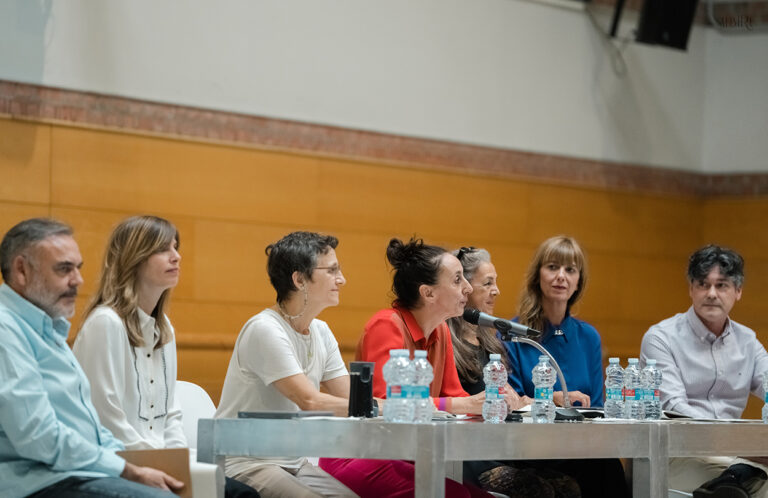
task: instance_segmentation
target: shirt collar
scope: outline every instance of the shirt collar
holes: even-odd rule
[[[402,317],[409,332],[414,342],[425,344],[425,349],[438,339],[438,331],[440,325],[430,334],[429,339],[426,339],[424,332],[411,312],[404,308],[395,306],[396,311],[398,311]]]
[[[4,283],[0,287],[0,301],[4,304],[13,312],[20,316],[37,333],[43,337],[47,337],[59,344],[65,343],[67,338],[70,327],[69,321],[62,317],[53,319],[44,311],[13,290],[11,287]]]
[[[145,313],[141,308],[137,308],[139,317],[139,321],[141,329],[145,347],[153,347],[157,341],[160,332],[157,330],[155,318]]]
[[[566,311],[566,315],[557,328],[547,320],[545,320],[545,326],[542,332],[542,341],[547,340],[553,337],[562,336],[567,342],[568,338],[567,335],[568,323],[571,319],[570,313]]]
[[[733,327],[732,322],[729,317],[727,318],[723,332],[720,336],[717,336],[708,329],[695,312],[695,311],[692,305],[686,313],[687,318],[693,332],[699,339],[705,340],[710,343],[713,343],[719,338],[723,339],[731,333]]]

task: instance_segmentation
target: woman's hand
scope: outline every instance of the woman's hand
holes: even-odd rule
[[[508,384],[505,389],[504,398],[508,406],[508,411],[513,411],[519,409],[532,403],[532,399],[526,396],[519,396],[515,390]]]
[[[466,397],[457,397],[451,398],[451,407],[450,412],[454,414],[472,414],[477,415],[482,414],[482,409],[485,398],[485,391],[479,392],[481,393]]]
[[[587,395],[579,391],[569,391],[568,394],[571,405],[573,407],[575,403],[580,403],[581,407],[590,407],[590,397]],[[558,406],[564,406],[564,400],[563,391],[558,391],[553,393],[553,399],[554,403]]]

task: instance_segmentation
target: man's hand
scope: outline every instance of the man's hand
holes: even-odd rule
[[[184,483],[159,470],[148,467],[142,467],[126,462],[125,468],[121,476],[125,479],[160,489],[176,492],[183,488]]]

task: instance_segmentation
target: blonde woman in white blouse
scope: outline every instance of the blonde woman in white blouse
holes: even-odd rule
[[[179,237],[177,229],[167,220],[152,216],[135,216],[121,222],[113,232],[107,246],[98,289],[85,314],[85,319],[76,339],[73,350],[91,384],[92,400],[103,424],[130,450],[184,447],[188,446],[183,430],[181,411],[174,395],[177,372],[176,347],[173,327],[164,312],[172,290],[178,283],[180,271]],[[258,496],[253,489],[227,479],[227,496]]]
[[[174,396],[176,376],[176,351],[173,328],[164,313],[171,289],[178,284],[181,257],[178,251],[178,235],[174,226],[166,220],[150,216],[131,217],[120,223],[111,235],[106,251],[99,287],[85,314],[85,319],[73,347],[76,356],[92,385],[92,400],[104,425],[131,450],[187,446],[179,407]]]

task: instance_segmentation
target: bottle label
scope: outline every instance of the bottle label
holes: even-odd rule
[[[613,387],[615,388],[606,388],[606,399],[615,400],[619,400],[619,401],[623,399],[622,389],[621,388],[617,388]]]
[[[411,397],[418,399],[429,399],[429,386],[412,386],[410,389]]]
[[[765,404],[766,403],[768,403],[768,391],[766,391],[764,397]]]
[[[553,393],[553,388],[546,388],[536,387],[534,394],[534,399],[548,400],[552,399]]]
[[[393,399],[404,398],[406,393],[404,393],[401,385],[387,385],[387,399]]]
[[[635,395],[634,399],[637,401],[643,401],[646,399],[645,396],[645,390],[641,388],[642,389],[635,389]]]
[[[659,401],[660,399],[660,391],[659,389],[655,389],[654,388],[652,397],[653,401]]]
[[[504,394],[504,387],[492,387],[486,386],[485,393],[485,399],[502,399]]]
[[[625,399],[635,399],[635,394],[636,390],[635,389],[625,388],[624,391]]]

